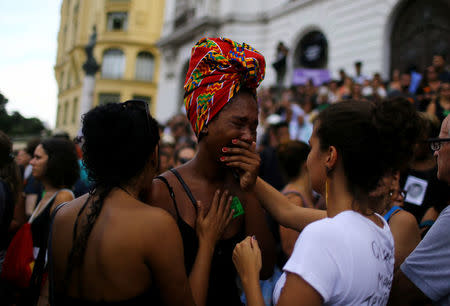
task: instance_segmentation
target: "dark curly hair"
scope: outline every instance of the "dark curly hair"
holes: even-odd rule
[[[301,169],[302,165],[306,162],[308,155],[310,151],[310,147],[306,143],[296,140],[292,140],[285,143],[281,144],[277,147],[277,155],[281,168],[282,173],[285,177],[288,182],[299,177],[301,173]]]
[[[57,138],[49,138],[42,141],[41,144],[48,157],[48,159],[44,176],[47,181],[53,186],[59,189],[62,188],[67,188],[71,189],[79,177],[79,170],[80,172],[78,161],[75,145],[70,141]]]
[[[14,160],[14,156],[12,154],[12,143],[8,136],[2,131],[0,129],[0,168],[10,163]]]
[[[33,138],[29,141],[28,141],[24,150],[28,155],[33,156],[34,154],[34,152],[37,146],[41,143],[41,139],[36,137],[34,138]]]
[[[418,140],[420,128],[420,120],[418,114],[413,105],[403,98],[398,98],[391,100],[386,100],[379,103],[372,103],[360,101],[348,101],[335,104],[322,111],[318,116],[318,125],[317,133],[322,151],[333,145],[341,157],[349,188],[356,201],[360,203],[367,202],[369,192],[375,189],[381,178],[392,171],[405,169],[408,165],[414,151],[414,147]]]
[[[96,107],[84,115],[82,132],[84,140],[82,148],[83,152],[83,162],[87,169],[89,177],[93,184],[88,199],[78,214],[77,220],[92,198],[85,221],[78,235],[76,229],[74,229],[75,236],[69,256],[65,278],[67,284],[74,267],[82,265],[87,241],[97,218],[100,213],[105,199],[112,189],[116,187],[121,188],[142,173],[159,141],[158,125],[155,119],[148,115],[138,102],[133,102],[128,104],[120,103],[112,103]]]
[[[0,130],[0,179],[7,183],[9,188],[14,196],[14,203],[16,203],[20,196],[22,189],[22,180],[19,168],[14,159],[12,152],[12,143],[10,139],[4,132]]]

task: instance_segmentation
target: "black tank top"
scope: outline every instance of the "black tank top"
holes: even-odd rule
[[[232,253],[236,244],[245,238],[245,235],[241,230],[238,234],[228,239],[218,241],[215,248],[211,264],[207,297],[207,305],[216,306],[227,305],[232,306],[237,305],[242,306],[239,295],[239,290],[236,284],[237,273],[232,262]],[[177,222],[183,241],[185,266],[187,275],[191,272],[198,250],[198,239],[195,229],[185,222],[180,216],[173,190],[166,178],[159,176],[155,178],[161,180],[167,187],[171,196],[177,216]],[[191,191],[179,173],[174,169],[169,170],[174,174],[182,186],[190,200],[197,214],[197,203]]]
[[[45,208],[40,212],[38,216],[34,218],[31,223],[31,228],[33,243],[33,247],[43,248],[47,248],[47,242],[49,230],[50,218],[50,211],[53,204],[57,195],[61,190],[59,190],[50,198],[46,204]]]

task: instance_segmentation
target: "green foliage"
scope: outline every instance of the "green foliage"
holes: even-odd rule
[[[15,111],[11,115],[7,113],[6,108],[6,104],[8,103],[8,99],[4,95],[0,93],[0,130],[1,130],[10,136],[19,136],[34,135],[39,134],[43,131],[45,131],[45,127],[42,121],[37,118],[27,118],[23,117],[20,113]]]

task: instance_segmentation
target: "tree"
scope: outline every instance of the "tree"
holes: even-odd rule
[[[8,99],[0,92],[0,130],[11,136],[21,136],[41,134],[41,132],[46,130],[44,124],[40,119],[36,118],[27,118],[23,117],[20,113],[16,111],[9,115],[6,109],[6,104],[8,103]]]

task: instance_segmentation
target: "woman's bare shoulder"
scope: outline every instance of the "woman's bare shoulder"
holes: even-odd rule
[[[62,190],[61,190],[56,194],[53,206],[56,206],[62,203],[71,201],[74,199],[74,195],[73,194],[70,190],[64,189]]]
[[[177,226],[174,217],[170,213],[163,209],[159,207],[151,206],[141,202],[139,209],[136,209],[133,214],[134,216],[131,217],[132,222],[140,223],[147,229],[150,231],[161,230],[168,230],[172,228],[177,228]]]
[[[409,212],[405,210],[400,210],[391,217],[391,221],[390,223],[394,222],[397,224],[414,226],[418,226],[417,223],[417,221],[414,215]]]

